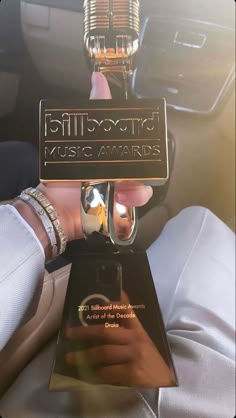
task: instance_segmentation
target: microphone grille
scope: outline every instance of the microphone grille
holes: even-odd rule
[[[139,34],[139,0],[86,0],[84,3],[84,30],[85,34],[95,30],[102,29],[116,29],[120,30],[124,29],[129,30],[134,30]]]
[[[86,35],[96,30],[97,29],[109,29],[110,24],[109,19],[109,0],[88,0],[84,2],[84,34]]]
[[[139,40],[140,21],[139,14],[139,0],[84,0],[84,43],[87,50],[88,54],[92,60],[106,61],[106,59],[113,60],[127,59],[136,54],[138,48]]]

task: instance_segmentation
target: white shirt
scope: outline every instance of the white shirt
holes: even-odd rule
[[[43,277],[44,271],[45,258],[43,249],[33,230],[24,220],[12,205],[0,206],[0,350],[4,347],[7,342],[18,326],[21,324],[25,317],[35,294],[40,285],[40,281]]]

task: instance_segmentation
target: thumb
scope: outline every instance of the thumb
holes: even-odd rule
[[[92,83],[92,87],[90,95],[90,99],[96,100],[97,99],[112,99],[112,98],[109,86],[106,77],[100,72],[94,72],[91,79]]]

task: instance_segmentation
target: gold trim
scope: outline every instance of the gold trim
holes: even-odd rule
[[[40,182],[44,183],[61,182],[74,182],[93,183],[113,182],[133,181],[140,181],[144,182],[155,181],[163,180],[161,181],[167,181],[169,177],[168,176],[166,177],[162,177],[156,178],[158,177],[150,178],[114,178],[108,179],[110,178],[102,179],[62,179],[64,180],[58,179],[54,179],[48,180],[40,178]]]
[[[155,106],[151,107],[145,107],[131,108],[127,106],[128,107],[120,108],[99,108],[93,107],[95,108],[76,108],[72,107],[62,108],[56,109],[58,108],[52,109],[43,109],[44,112],[48,112],[55,111],[60,112],[58,111],[63,111],[63,112],[68,110],[79,111],[94,111],[92,110],[99,111],[110,110],[115,111],[128,110],[157,110],[159,114],[160,108],[158,105],[157,109]],[[91,102],[93,102],[92,100]],[[94,101],[95,103],[95,100]]]
[[[159,138],[154,138],[146,139],[148,138],[138,139],[125,139],[121,138],[117,139],[108,139],[110,138],[102,140],[86,139],[75,140],[71,139],[66,139],[48,140],[44,139],[43,142],[43,144],[50,143],[57,143],[57,142],[61,143],[65,143],[65,145],[69,144],[71,141],[71,143],[75,143],[92,142],[90,143],[99,142],[109,142],[107,143],[114,142],[127,142],[144,141],[148,142],[149,141],[153,142],[154,141],[159,141],[160,143],[161,139]]]
[[[139,163],[158,162],[162,162],[162,160],[155,160],[152,159],[148,160],[99,160],[81,161],[46,161],[44,162],[44,166],[48,165],[49,164],[79,164],[77,165],[84,164],[90,164],[97,163],[95,164],[105,163],[109,164],[118,163]]]

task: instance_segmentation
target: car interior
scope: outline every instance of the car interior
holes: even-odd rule
[[[155,187],[152,199],[139,213],[139,227],[136,244],[147,248],[159,235],[167,222],[184,208],[197,205],[208,208],[235,232],[235,2],[231,0],[140,0],[140,46],[136,68],[132,77],[132,94],[138,98],[166,98],[170,173],[168,185]],[[0,0],[0,153],[2,141],[17,141],[30,143],[38,150],[39,144],[38,119],[40,99],[75,100],[89,97],[91,72],[84,53],[83,36],[83,0]],[[52,364],[56,336],[60,323],[70,269],[70,253],[79,243],[73,243],[65,257],[46,267],[42,292],[38,308],[33,317],[20,327],[0,354],[0,405],[13,416],[18,417],[17,411],[14,411],[14,399],[24,396],[21,391],[22,386],[28,386],[28,398],[21,401],[26,407],[23,417],[29,417],[33,402],[40,409],[40,402],[48,404],[49,410],[57,416],[57,411],[77,411],[73,395],[62,394],[61,405],[53,405],[53,398],[40,399],[41,387],[48,384],[41,377],[40,370],[49,358]],[[6,179],[0,178],[0,187]]]

